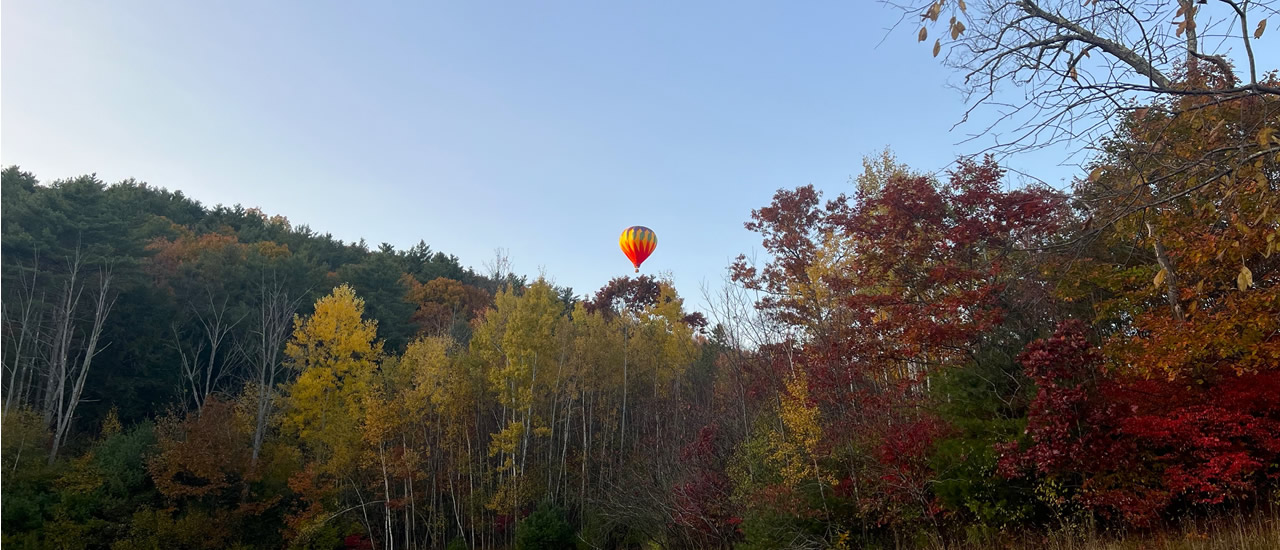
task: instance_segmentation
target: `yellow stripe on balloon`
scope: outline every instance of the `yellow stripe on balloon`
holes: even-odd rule
[[[638,272],[639,267],[656,247],[656,234],[651,229],[641,226],[633,226],[624,230],[620,236],[619,245],[623,252],[632,262]]]

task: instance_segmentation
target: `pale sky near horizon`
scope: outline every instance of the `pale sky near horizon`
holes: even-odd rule
[[[888,146],[916,170],[936,171],[975,146],[959,144],[965,130],[949,131],[964,110],[961,96],[945,86],[952,75],[916,40],[913,22],[884,37],[899,14],[872,2],[798,3],[733,1],[700,3],[484,2],[117,2],[5,0],[0,22],[0,164],[18,166],[46,182],[93,172],[108,183],[133,178],[187,194],[203,203],[254,206],[347,241],[387,242],[401,249],[421,240],[479,270],[498,247],[507,249],[516,272],[536,276],[540,269],[581,296],[633,271],[616,243],[622,228],[644,224],[658,233],[658,247],[641,272],[669,272],[681,293],[699,308],[702,282],[718,286],[733,256],[760,251],[759,239],[742,226],[778,189],[813,184],[830,196],[853,189],[848,180],[861,171],[861,158]],[[1039,154],[1015,165],[1061,188],[1074,173]]]

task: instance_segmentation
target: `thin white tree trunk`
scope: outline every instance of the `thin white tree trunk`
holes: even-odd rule
[[[621,415],[620,448],[619,458],[625,455],[626,428],[627,418],[628,378],[628,330],[629,320],[623,319],[623,390],[622,410]]]
[[[63,361],[63,375],[59,379],[58,414],[55,432],[49,455],[49,464],[54,462],[70,428],[86,382],[93,358],[99,353],[98,344],[105,321],[114,304],[114,298],[108,298],[112,274],[104,270],[101,275],[100,286],[95,302],[94,317],[87,344],[81,355],[81,362],[71,389],[71,394],[64,398],[63,393],[70,373],[65,370],[69,365]],[[65,345],[70,346],[69,338]],[[73,309],[68,311],[69,317]]]
[[[386,464],[385,447],[385,443],[379,440],[379,454],[384,485],[384,521],[385,545],[388,550],[394,550],[394,533],[392,527],[392,517],[391,504],[392,496]]]
[[[39,256],[37,252],[33,260],[30,279],[25,270],[19,265],[19,290],[17,294],[18,318],[10,319],[11,309],[0,304],[6,326],[12,327],[17,326],[18,335],[10,340],[14,352],[12,364],[5,367],[12,371],[4,400],[3,411],[6,416],[15,404],[24,398],[24,392],[19,389],[23,382],[27,377],[27,371],[34,367],[35,352],[28,356],[23,355],[30,344],[37,344],[40,340],[40,326],[35,314],[35,292],[39,270]]]
[[[272,408],[272,398],[277,376],[280,370],[280,353],[285,340],[288,336],[290,325],[298,306],[298,299],[290,300],[281,282],[273,280],[269,288],[264,277],[260,291],[259,322],[255,336],[256,351],[255,355],[256,363],[255,368],[259,386],[259,390],[252,448],[251,463],[256,466],[260,453]]]

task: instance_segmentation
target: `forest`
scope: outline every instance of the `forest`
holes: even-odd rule
[[[1280,90],[1277,72],[1240,76],[1218,56],[1190,55],[1175,73],[1147,73],[1149,99],[1116,110],[1068,190],[1010,174],[996,153],[963,157],[939,174],[903,164],[888,150],[865,157],[843,193],[825,195],[812,185],[781,189],[742,219],[767,254],[733,261],[701,312],[665,278],[626,275],[584,292],[513,272],[500,254],[478,271],[447,252],[448,236],[406,249],[347,242],[256,208],[203,205],[179,192],[132,180],[108,183],[91,174],[45,182],[13,165],[2,173],[2,544],[11,549],[305,548],[309,549],[642,548],[1047,548],[1045,541],[1069,534],[1215,536],[1177,529],[1229,517],[1262,518],[1270,527],[1222,547],[1269,548],[1280,538]],[[952,41],[980,33],[951,19]],[[920,20],[937,22],[944,2],[927,5]],[[1063,81],[1077,80],[1077,68],[1054,61]]]

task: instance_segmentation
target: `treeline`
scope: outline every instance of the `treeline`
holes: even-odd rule
[[[619,277],[588,297],[495,269],[481,276],[421,244],[407,251],[345,244],[249,209],[205,208],[179,195],[130,182],[107,186],[89,176],[42,186],[14,167],[3,172],[4,334],[3,543],[18,548],[629,548],[841,548],[993,543],[1076,525],[1146,529],[1171,521],[1275,504],[1280,457],[1280,100],[1266,96],[1228,102],[1190,94],[1128,111],[1069,194],[1036,184],[1015,186],[992,159],[961,161],[942,178],[916,173],[887,154],[867,160],[852,192],[825,200],[812,186],[780,191],[748,221],[770,255],[762,264],[739,258],[709,312],[689,312],[669,281]]]

